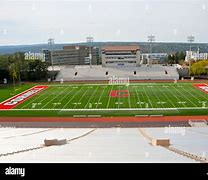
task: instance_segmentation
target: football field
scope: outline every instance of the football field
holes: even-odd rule
[[[163,114],[168,111],[173,113],[178,113],[188,111],[202,112],[206,114],[208,110],[208,94],[204,91],[191,83],[132,83],[129,85],[119,85],[97,84],[58,84],[46,85],[40,92],[36,92],[31,96],[26,97],[23,91],[22,95],[26,98],[6,111],[16,112],[21,111],[27,111],[34,115],[39,112],[43,113],[45,111],[50,117],[50,112],[54,111],[58,112],[58,115],[89,114],[87,113],[96,114],[104,114],[111,115],[107,113],[118,114],[124,112],[126,115],[131,114],[135,115],[152,114]],[[7,103],[11,103],[7,99]]]

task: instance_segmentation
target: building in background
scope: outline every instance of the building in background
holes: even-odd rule
[[[194,61],[203,60],[207,60],[208,58],[208,53],[200,53],[198,48],[198,51],[186,51],[186,55],[185,60],[187,62],[190,60],[196,60]]]
[[[151,62],[152,60],[151,64],[159,64],[164,62],[164,61],[168,56],[168,54],[166,53],[151,53]],[[150,57],[150,54],[148,53],[142,53],[141,56],[141,60],[142,64],[147,64]]]
[[[105,66],[118,66],[116,67],[123,66],[139,66],[140,64],[140,47],[136,45],[120,46],[116,46],[106,46],[101,49],[102,65]]]
[[[45,55],[45,60],[51,64],[53,63],[53,65],[88,65],[90,64],[89,57],[90,47],[82,45],[73,45],[69,46],[64,46],[63,49],[57,50],[43,50],[43,52]],[[96,47],[91,47],[92,49],[92,65],[96,65],[99,64],[99,49]]]

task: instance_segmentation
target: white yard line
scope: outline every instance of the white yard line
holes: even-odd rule
[[[117,98],[118,98],[118,106],[117,106],[119,110],[120,100],[120,93]],[[120,85],[118,85],[119,89],[120,92]]]
[[[140,103],[139,104],[140,108],[142,108],[141,103],[141,101],[138,94],[137,87],[134,87],[135,90],[136,88],[136,94],[137,98],[136,102],[139,100]]]
[[[165,93],[158,87],[159,90],[166,98],[172,105],[174,108],[177,108],[169,98],[166,94],[167,93]],[[168,87],[167,86],[167,88],[168,88]]]
[[[71,98],[62,108],[63,109],[68,105],[77,94],[77,93],[81,91],[81,89],[85,86],[83,86],[77,91],[76,92]]]
[[[19,96],[19,95],[24,93],[36,87],[37,86],[39,86],[37,85],[35,86],[34,86],[26,90],[15,95],[1,102],[0,103],[1,104],[12,99],[17,96]]]
[[[108,88],[103,88],[103,90],[98,100],[96,107],[97,108],[99,104],[102,97],[103,97],[104,91]]]
[[[92,98],[93,97],[94,98],[95,91],[96,93],[99,86],[97,86],[94,90],[87,102],[85,106],[84,107],[85,109]]]
[[[174,99],[175,97],[178,101],[179,102],[182,100],[180,99],[168,88],[167,88],[170,93],[174,96]],[[186,107],[183,103],[182,105],[185,107]],[[170,87],[171,87],[171,86],[170,85]]]
[[[53,100],[60,96],[62,94],[62,90],[60,90],[60,92],[53,97],[55,98],[53,98],[47,102],[47,103],[43,105],[41,109],[42,109],[47,106],[50,102],[53,102]]]
[[[81,101],[85,95],[89,90],[90,89],[92,88],[88,87],[87,89],[78,100],[76,104],[74,105],[73,109],[76,109],[77,104],[83,102]]]
[[[71,88],[71,90],[63,97],[62,97],[60,102],[62,102],[63,99],[69,97],[67,96],[71,95],[71,93],[72,93],[77,90],[75,88]],[[65,104],[62,105],[65,106]],[[62,106],[61,109],[63,108]],[[72,95],[72,97],[73,97],[73,96]]]
[[[60,103],[67,95],[68,97],[68,93],[69,95],[74,89],[72,87],[71,90],[68,89],[71,89],[68,87],[67,86],[66,90],[64,90],[64,92],[68,90],[69,92],[64,95],[61,99],[59,99],[57,103]],[[56,105],[53,105],[53,109],[55,106]]]
[[[109,105],[111,97],[110,94],[108,94],[109,98],[108,99],[107,108],[109,108]],[[112,89],[113,89],[113,85],[110,86],[112,86],[109,93],[111,93]]]
[[[154,86],[155,87],[150,87],[151,91],[154,96],[155,98],[156,96],[157,101],[160,102],[161,101],[158,97],[156,93],[151,89],[156,87]],[[163,104],[161,104],[162,108],[164,108]]]
[[[127,86],[128,92],[128,98],[129,108],[131,108],[130,93],[129,86]]]
[[[179,91],[179,95],[180,94],[192,104],[197,107],[199,106],[197,105],[191,101],[188,99],[190,98],[188,98],[175,87],[173,86],[170,87],[174,87],[174,90],[175,88],[178,93]]]
[[[147,94],[147,92],[146,92],[144,87],[142,86],[143,91],[148,100],[148,101],[152,108],[153,108],[153,106],[149,97]]]
[[[22,108],[21,106],[22,110],[25,106],[26,107],[30,105],[35,101],[36,101],[46,94],[54,89],[55,87],[50,88],[52,89],[48,89],[48,91],[44,91],[40,94],[37,96],[33,96],[33,98],[34,98],[31,102],[29,98],[27,103],[27,100],[26,103]],[[40,103],[46,99],[47,98],[49,97],[47,95],[46,97],[42,99],[39,101],[37,102]]]
[[[190,89],[192,91],[189,93],[193,92],[198,94],[196,95],[202,96],[200,97],[205,98],[208,102],[208,98],[207,93],[206,93],[195,87],[194,87]],[[201,94],[201,92],[202,92],[202,93]],[[200,101],[201,101],[201,100],[200,99]]]
[[[183,90],[189,94],[195,99],[198,101],[202,101],[200,99],[196,98],[193,94],[186,90],[186,88],[183,88]]]

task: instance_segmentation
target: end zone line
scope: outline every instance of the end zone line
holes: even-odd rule
[[[11,97],[1,102],[0,103],[0,104],[4,104],[3,103],[10,100],[14,98],[14,97],[26,92],[27,91],[28,91],[38,86],[42,86],[40,85],[36,85],[28,89],[26,89],[26,90],[14,95],[14,96]]]

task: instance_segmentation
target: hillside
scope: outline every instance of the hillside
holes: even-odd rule
[[[28,45],[4,46],[0,46],[0,54],[9,54],[17,52],[42,52],[42,49],[47,49],[49,45],[45,44],[36,44],[34,45]],[[153,45],[153,52],[170,53],[178,51],[184,51],[189,50],[189,44],[187,43],[169,43],[155,42]],[[140,45],[142,54],[143,53],[147,53],[149,50],[149,44],[146,42],[93,42],[94,46],[101,47],[107,45],[123,45],[136,44]],[[197,50],[199,46],[200,49],[200,52],[208,52],[208,43],[193,43],[192,46],[192,50]],[[53,47],[53,49],[62,49],[63,46],[68,45],[76,44],[79,45],[86,45],[86,43],[82,42],[84,43],[73,43],[59,44],[55,44]]]

